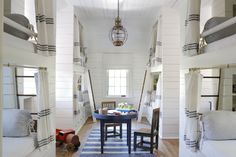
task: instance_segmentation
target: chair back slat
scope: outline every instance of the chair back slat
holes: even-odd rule
[[[151,133],[152,135],[155,131],[159,131],[159,122],[160,108],[155,108],[157,109],[153,109],[152,121],[151,128]]]
[[[101,104],[102,108],[115,109],[116,107],[116,102],[114,101],[105,101],[101,102]]]

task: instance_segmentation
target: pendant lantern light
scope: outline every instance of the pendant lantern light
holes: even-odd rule
[[[111,30],[109,34],[110,39],[112,42],[114,46],[123,46],[126,41],[128,37],[128,35],[127,31],[123,26],[121,22],[121,19],[119,13],[119,0],[118,1],[118,14],[116,18],[115,19],[115,24]]]

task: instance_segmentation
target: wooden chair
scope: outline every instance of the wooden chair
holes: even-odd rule
[[[151,129],[146,128],[142,128],[134,132],[134,151],[136,151],[136,148],[142,148],[146,149],[146,148],[150,149],[150,152],[152,155],[153,151],[153,150],[154,145],[157,150],[158,148],[158,140],[159,124],[159,120],[160,108],[157,108],[153,110],[152,120]],[[148,141],[144,141],[143,137],[148,137],[150,138],[150,142]],[[137,137],[140,136],[141,138],[141,140],[138,144],[137,141]],[[150,144],[150,147],[145,146],[142,144]],[[154,141],[154,136],[155,138],[155,144]]]
[[[106,123],[105,126],[105,139],[106,141],[108,137],[113,137],[120,136],[118,137],[122,138],[122,123]],[[102,107],[102,108],[115,109],[116,107],[116,102],[114,101],[105,101],[101,103]],[[112,131],[108,131],[109,126],[110,127],[113,127],[113,130]],[[117,133],[116,127],[119,126],[120,131],[118,132]]]

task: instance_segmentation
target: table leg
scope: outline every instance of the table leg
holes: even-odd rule
[[[100,124],[100,129],[101,143],[101,154],[103,154],[104,138],[104,123],[101,119]]]
[[[128,126],[128,122],[126,123],[127,125],[127,138],[126,136],[127,140],[127,146],[130,146],[128,145],[129,141],[128,143],[129,135]]]
[[[128,132],[127,132],[128,146],[128,151],[130,155],[131,153],[131,120],[132,119],[128,120],[127,127]]]

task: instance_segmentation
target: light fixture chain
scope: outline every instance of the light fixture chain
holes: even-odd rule
[[[119,18],[119,8],[120,10],[119,5],[119,0],[118,1],[118,20]]]

